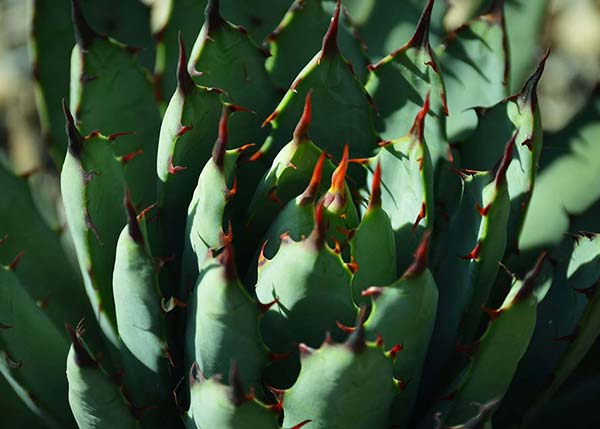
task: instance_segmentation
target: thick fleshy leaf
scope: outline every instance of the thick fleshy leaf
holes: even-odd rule
[[[600,148],[596,143],[600,138],[600,93],[595,93],[579,114],[575,116],[566,128],[559,132],[545,135],[544,149],[540,159],[540,169],[523,228],[520,246],[524,250],[546,245],[558,244],[569,227],[569,215],[581,215],[600,199],[600,181],[597,173],[600,168]]]
[[[73,425],[72,417],[67,402],[67,385],[64,376],[64,364],[68,350],[68,341],[64,332],[54,325],[45,313],[27,293],[14,274],[8,268],[0,266],[0,348],[0,372],[30,409],[30,412],[36,413],[42,417],[50,427],[61,427]]]
[[[487,170],[492,169],[501,155],[506,141],[514,135],[515,141],[515,153],[507,172],[508,191],[511,201],[510,215],[507,235],[508,251],[512,253],[518,253],[521,232],[535,183],[538,162],[542,151],[543,142],[541,116],[537,96],[537,86],[542,74],[548,53],[546,53],[519,93],[510,97],[490,108],[480,110],[478,125],[470,137],[459,146],[461,163],[461,167],[478,170]]]
[[[302,69],[320,48],[323,34],[327,31],[331,14],[323,0],[296,0],[291,7],[281,23],[267,38],[272,55],[267,61],[267,66],[274,83],[281,88],[287,88]],[[339,42],[342,55],[349,60],[360,80],[364,81],[367,75],[368,60],[358,39],[354,36],[352,27],[346,16],[340,18]],[[298,37],[299,33],[303,33],[303,37]]]
[[[407,134],[427,97],[429,106],[428,115],[425,121],[425,138],[434,170],[438,170],[440,162],[449,156],[449,148],[446,135],[446,117],[447,113],[446,98],[443,79],[438,70],[437,60],[429,44],[430,25],[433,2],[429,1],[423,12],[416,30],[409,41],[402,45],[396,45],[393,52],[371,67],[372,73],[367,84],[367,89],[373,98],[380,115],[379,129],[384,139],[391,140]]]
[[[46,144],[54,161],[60,169],[67,149],[67,140],[64,134],[64,119],[60,103],[61,99],[69,97],[69,60],[75,39],[71,17],[71,2],[67,0],[33,0],[33,6],[31,40],[30,47],[36,84],[36,100]],[[149,26],[148,9],[140,2],[133,0],[87,0],[81,5],[95,29],[133,46],[147,48],[141,53],[145,64],[150,65],[154,54],[151,48],[151,41]]]
[[[477,408],[473,406],[473,402],[482,403],[502,398],[506,392],[517,369],[518,365],[528,346],[535,327],[538,305],[544,298],[551,281],[543,273],[545,254],[538,259],[535,266],[524,279],[515,281],[501,307],[493,311],[493,316],[485,333],[473,346],[470,363],[464,374],[460,376],[460,382],[456,391],[453,395],[443,421],[449,424],[461,423],[477,414]]]
[[[449,115],[447,122],[449,141],[462,140],[476,128],[478,119],[474,108],[493,106],[509,95],[509,63],[507,42],[505,29],[503,1],[494,1],[491,9],[458,29],[448,37],[438,54],[447,94]]]
[[[337,7],[328,30],[323,39],[322,48],[302,70],[278,106],[264,123],[272,126],[271,134],[261,149],[260,155],[270,152],[272,158],[288,142],[303,109],[304,99],[309,91],[313,90],[313,119],[310,127],[311,137],[322,149],[340,160],[346,142],[353,157],[371,156],[378,140],[374,127],[374,114],[368,95],[347,62],[341,55],[338,48],[337,37],[339,25],[339,7]]]
[[[154,92],[151,80],[147,72],[139,64],[137,57],[130,48],[112,39],[96,34],[85,20],[77,1],[73,10],[77,43],[71,58],[71,81],[70,108],[74,115],[81,133],[85,135],[97,130],[107,136],[122,135],[112,149],[117,157],[137,158],[131,161],[126,173],[126,180],[134,203],[146,206],[154,202],[156,197],[154,167],[156,163],[156,154],[160,122],[160,114],[154,99]]]

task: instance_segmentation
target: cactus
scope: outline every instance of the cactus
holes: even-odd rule
[[[599,291],[600,239],[592,232],[573,230],[578,226],[598,230],[596,193],[579,191],[580,181],[594,182],[576,146],[556,153],[545,150],[537,88],[549,53],[544,54],[526,80],[520,74],[535,58],[510,52],[519,35],[530,51],[537,38],[532,29],[511,34],[514,4],[493,0],[482,6],[483,13],[448,35],[443,31],[443,1],[215,0],[170,0],[147,7],[135,2],[70,1],[35,0],[32,40],[39,108],[51,158],[57,163],[66,228],[51,227],[28,177],[15,175],[8,161],[0,157],[0,184],[8,197],[0,201],[0,367],[3,422],[13,427],[242,429],[423,428],[553,428],[552,407],[564,410],[598,388]],[[552,150],[567,141],[598,135],[598,93],[563,132],[548,136]],[[557,206],[549,182],[573,191],[562,199],[573,212],[571,230]],[[571,164],[585,167],[561,175]],[[114,27],[107,25],[106,16],[117,16]],[[141,52],[125,43],[141,43]],[[73,245],[77,261],[68,256]]]

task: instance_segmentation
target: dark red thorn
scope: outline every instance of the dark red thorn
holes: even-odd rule
[[[327,56],[336,54],[338,51],[337,38],[339,23],[339,18],[341,7],[341,0],[337,0],[337,2],[334,13],[331,19],[330,25],[323,39],[320,60]]]
[[[573,342],[579,335],[579,328],[576,328],[572,334],[567,335],[559,337],[553,338],[552,341],[557,342]]]
[[[422,220],[424,219],[427,213],[427,207],[425,202],[423,202],[420,210],[412,227],[412,232],[414,233]]]
[[[278,304],[279,304],[279,299],[277,298],[272,301],[264,304],[260,303],[258,303],[259,308],[262,313],[266,313],[273,305]]]
[[[535,71],[533,73],[528,79],[524,85],[521,91],[518,95],[525,103],[531,104],[533,110],[537,105],[537,86],[540,80],[544,70],[546,61],[550,54],[550,47],[548,47],[546,51],[540,60]]]
[[[234,282],[238,280],[237,269],[235,263],[235,256],[233,247],[232,243],[227,243],[223,248],[221,253],[219,255],[219,260],[221,264],[224,268],[224,272],[226,281],[230,282]]]
[[[378,144],[379,147],[384,147],[393,143],[393,141],[391,140],[383,140],[385,141],[380,141]],[[368,159],[367,157],[366,159]]]
[[[113,141],[123,136],[134,135],[135,133],[134,131],[131,131],[127,132],[120,132],[111,134],[107,136],[108,140]]]
[[[425,122],[425,118],[430,108],[430,95],[429,92],[426,96],[422,109],[418,112],[416,116],[412,127],[411,128],[410,132],[419,142],[423,142],[424,130]]]
[[[367,165],[372,160],[369,158],[353,158],[348,161],[350,165],[350,163],[351,163],[363,165]]]
[[[431,238],[431,230],[426,230],[423,234],[421,241],[415,252],[414,257],[414,262],[407,269],[403,274],[403,278],[408,279],[413,278],[422,274],[428,267],[428,257],[429,249]]]
[[[174,368],[176,367],[173,356],[171,352],[168,348],[166,348],[162,351],[164,352],[164,356],[167,360],[172,368]]]
[[[213,161],[222,172],[224,165],[224,158],[226,150],[228,143],[228,119],[230,111],[228,106],[223,106],[221,117],[219,122],[218,135],[217,139],[213,147],[212,156]]]
[[[236,361],[232,361],[231,363],[229,375],[230,397],[230,400],[234,406],[239,406],[243,404],[247,399],[246,395],[245,395],[241,380],[239,375],[238,366]]]
[[[515,142],[517,135],[516,131],[511,138],[507,143],[504,150],[502,159],[501,160],[497,167],[495,177],[496,187],[500,187],[505,182],[506,178],[506,174],[512,160],[512,155]]]
[[[433,7],[434,3],[434,0],[429,0],[422,13],[416,28],[415,32],[412,37],[407,44],[408,46],[419,47],[427,47],[429,44],[429,37],[431,17]]]
[[[345,344],[350,350],[357,354],[362,352],[367,347],[365,339],[365,329],[362,320],[350,335],[347,340]]]
[[[237,193],[238,188],[238,184],[237,177],[234,177],[233,180],[233,184],[231,189],[227,189],[226,194],[225,196],[227,200],[231,200]]]
[[[470,357],[474,355],[477,351],[479,346],[479,342],[475,342],[471,344],[464,344],[459,340],[457,343],[455,348],[457,352],[464,354]]]
[[[298,347],[301,357],[304,357],[310,355],[314,352],[314,349],[310,347],[304,343],[300,343],[299,342]]]
[[[452,401],[455,397],[457,393],[457,390],[455,390],[446,395],[441,397],[437,400],[444,401]]]
[[[220,0],[209,0],[206,7],[205,12],[205,24],[207,27],[207,34],[213,33],[215,31],[224,23],[224,21],[220,14]]]
[[[6,324],[0,323],[0,329],[10,329],[14,327],[12,325],[8,325]]]
[[[75,355],[75,361],[79,367],[98,367],[98,362],[94,358],[88,351],[83,344],[81,340],[81,331],[78,326],[77,332],[71,325],[67,323],[65,327],[69,336],[70,337]]]
[[[322,151],[320,156],[314,168],[309,184],[303,193],[300,197],[299,205],[304,206],[307,204],[314,202],[317,198],[320,187],[322,176],[323,167],[326,156],[325,151]]]
[[[475,207],[479,214],[483,217],[487,215],[491,206],[491,204],[486,205],[488,206],[482,207],[478,202],[477,204],[476,202]]]
[[[482,310],[489,316],[489,320],[492,321],[496,320],[500,315],[502,312],[502,310],[500,309],[492,309],[485,306],[482,306]]]
[[[269,260],[265,257],[264,252],[266,247],[268,243],[268,241],[266,241],[262,244],[258,259],[258,268],[260,268],[264,266],[267,262]]]
[[[294,141],[298,143],[309,139],[308,133],[310,125],[312,114],[312,108],[311,104],[313,91],[314,90],[310,89],[307,94],[305,99],[305,103],[304,110],[302,116],[295,129],[293,136]]]
[[[158,205],[158,203],[157,202],[150,204],[150,205],[139,212],[137,217],[138,221],[139,221],[143,220],[150,211]]]
[[[306,420],[302,422],[288,429],[300,429],[309,423],[313,421],[311,420]]]
[[[361,292],[362,297],[371,297],[374,299],[378,298],[383,292],[384,289],[381,287],[372,286]]]
[[[315,225],[312,234],[311,234],[314,238],[315,243],[318,248],[320,248],[326,243],[326,238],[327,228],[323,213],[324,209],[324,205],[323,200],[316,205],[315,211]]]
[[[400,344],[396,344],[390,349],[389,353],[391,358],[394,359],[395,359],[398,353],[403,350],[404,346]]]
[[[185,48],[181,32],[179,32],[178,37],[179,47],[179,51],[178,68],[177,75],[178,89],[184,96],[189,94],[192,90],[194,88],[195,84],[187,69],[187,57]]]
[[[464,255],[460,256],[461,259],[468,260],[476,260],[478,259],[481,248],[481,242],[477,242],[475,246],[471,251],[471,252],[466,255]]]
[[[231,220],[229,220],[228,223],[228,227],[227,232],[222,231],[220,234],[220,241],[224,247],[232,244],[233,242],[233,230]]]
[[[371,197],[369,203],[369,209],[372,209],[381,207],[381,166],[380,162],[378,162],[374,173],[371,188]]]
[[[342,331],[348,334],[354,333],[353,332],[357,329],[354,327],[352,327],[345,325],[338,321],[336,321],[336,326]]]
[[[17,268],[21,260],[25,253],[25,251],[20,251],[13,259],[10,263],[9,262],[8,269],[11,271],[16,271]]]
[[[124,204],[126,209],[128,221],[128,233],[135,243],[140,244],[140,245],[144,243],[143,235],[139,225],[136,212],[131,200],[129,191],[126,187],[125,192]]]
[[[168,165],[168,173],[174,175],[181,171],[187,170],[188,167],[182,166],[174,166],[173,163],[173,158],[172,154],[169,158]]]
[[[526,146],[531,152],[533,149],[534,142],[532,138],[531,137],[527,137],[521,144],[522,146]]]
[[[271,122],[276,119],[279,114],[279,111],[276,110],[272,112],[266,120],[262,123],[261,128],[263,128]]]
[[[346,264],[346,265],[351,272],[353,274],[354,274],[359,271],[359,266],[354,257],[353,255],[351,258],[351,262],[347,263]]]
[[[100,37],[89,25],[82,12],[80,0],[71,0],[71,14],[76,40],[81,50],[86,51],[95,39]]]
[[[349,159],[349,147],[347,143],[344,148],[342,158],[339,164],[332,175],[331,192],[336,192],[342,194],[344,191],[345,179],[348,167]]]
[[[376,337],[376,346],[379,347],[383,347],[384,345],[383,337],[379,334],[377,334]]]
[[[290,357],[291,355],[291,353],[276,353],[268,351],[268,357],[270,361],[275,362],[284,360]]]
[[[267,194],[268,199],[273,202],[277,204],[281,209],[283,209],[285,205],[283,201],[277,196],[277,187],[272,187]]]
[[[325,334],[325,336],[321,346],[322,347],[325,345],[329,345],[333,344],[333,340],[330,332],[328,330]]]
[[[120,158],[121,164],[126,165],[132,160],[145,152],[141,148],[137,150],[128,154],[124,155]]]
[[[595,284],[587,288],[576,288],[573,290],[577,293],[580,293],[586,296],[587,300],[591,301],[598,288],[598,283]]]
[[[177,139],[178,138],[184,135],[188,132],[193,129],[193,125],[191,122],[190,125],[180,125],[180,128],[176,135]]]
[[[68,144],[69,151],[74,157],[79,158],[83,147],[84,138],[81,135],[75,124],[74,119],[70,111],[64,98],[62,100],[62,106],[63,110],[66,120],[66,132],[69,139],[69,146]]]
[[[514,298],[512,303],[517,303],[528,298],[533,292],[535,288],[535,284],[537,279],[541,273],[544,263],[549,257],[547,251],[545,251],[540,254],[534,266],[525,276],[523,280],[523,284],[521,288]]]

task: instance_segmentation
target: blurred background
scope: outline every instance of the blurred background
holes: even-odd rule
[[[584,104],[600,81],[600,0],[520,0],[526,2],[544,3],[545,10],[543,14],[541,47],[551,46],[552,51],[539,89],[545,130],[551,132],[561,129]],[[27,0],[0,0],[0,147],[10,160],[17,172],[22,173],[32,171],[47,162],[44,155],[39,122],[36,114],[28,44],[31,2]],[[437,0],[447,4],[448,11],[443,22],[448,30],[456,28],[480,11],[483,0]],[[162,0],[142,0],[146,3],[161,3]]]

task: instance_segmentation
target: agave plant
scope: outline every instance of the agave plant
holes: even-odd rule
[[[175,0],[155,3],[152,13],[137,1],[71,1],[71,19],[65,1],[35,0],[32,47],[38,102],[49,153],[60,172],[59,210],[51,208],[35,175],[17,176],[6,161],[1,163],[0,244],[0,361],[3,427],[156,428],[249,429],[418,428],[548,428],[597,426],[598,416],[577,414],[598,399],[600,384],[598,365],[600,240],[591,232],[562,235],[568,228],[543,235],[538,224],[555,222],[555,215],[538,208],[555,197],[545,179],[538,190],[535,177],[546,160],[537,90],[548,52],[523,82],[515,71],[532,63],[510,65],[504,1],[495,1],[461,28],[444,36],[442,2],[342,1],[300,0],[229,1]],[[564,132],[548,141],[590,140],[598,135],[598,97]],[[599,228],[590,196],[573,195],[585,216],[571,216],[570,231]],[[579,171],[557,176],[544,167],[543,173],[575,190]],[[112,37],[154,48],[134,49]],[[53,220],[51,213],[64,213],[65,227]],[[68,66],[73,27],[76,44]]]

